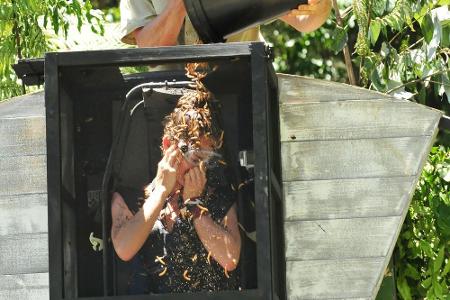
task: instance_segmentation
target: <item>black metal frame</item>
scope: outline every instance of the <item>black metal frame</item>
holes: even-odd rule
[[[278,96],[275,73],[273,71],[266,46],[262,43],[240,43],[236,44],[222,44],[139,49],[127,49],[83,52],[47,53],[45,57],[45,93],[47,124],[48,213],[49,217],[49,259],[50,299],[85,299],[74,296],[64,296],[63,291],[69,287],[65,287],[64,272],[63,234],[64,210],[62,198],[64,191],[62,179],[62,164],[61,157],[63,149],[61,131],[61,122],[60,87],[59,76],[61,68],[75,66],[91,67],[104,66],[122,66],[169,63],[192,61],[209,61],[221,59],[248,58],[251,62],[254,145],[266,145],[255,147],[255,184],[258,274],[257,289],[250,290],[207,293],[151,295],[151,299],[237,299],[284,299],[284,279],[280,282],[276,277],[284,272],[284,250],[278,245],[282,245],[281,198],[279,162],[278,121]],[[88,299],[149,299],[149,294],[139,296],[112,296],[94,297]],[[106,261],[109,250],[105,241],[104,257]],[[103,206],[103,212],[106,213],[107,208]]]

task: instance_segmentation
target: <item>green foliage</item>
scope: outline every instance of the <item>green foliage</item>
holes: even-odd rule
[[[346,29],[336,29],[336,26],[330,21],[326,23],[323,27],[309,34],[301,34],[291,27],[280,21],[276,21],[262,27],[262,32],[267,42],[274,47],[275,55],[275,59],[274,66],[277,72],[316,77],[336,81],[345,81],[346,77],[345,65],[343,63],[341,58],[335,55],[336,51],[340,51],[339,46],[334,46],[334,40],[338,35],[342,48],[345,43],[347,38]]]
[[[360,86],[408,99],[439,109],[450,115],[450,16],[449,8],[450,0],[349,0],[339,0],[343,25],[338,27],[335,15],[319,30],[310,34],[301,34],[279,22],[274,22],[263,29],[264,36],[275,48],[275,67],[277,71],[308,76],[336,81],[347,81],[344,58],[341,52],[346,43],[349,48],[353,66]],[[438,141],[442,146],[433,149],[418,185],[395,251],[395,274],[398,297],[402,299],[450,299],[449,287],[450,283],[450,150],[450,134],[441,131]]]
[[[279,21],[275,22],[263,27],[264,38],[275,47],[275,69],[280,72],[302,75],[342,82],[348,81],[342,51],[346,43],[350,50],[353,68],[359,85],[368,88],[420,103],[442,110],[450,116],[450,13],[448,7],[450,0],[339,0],[343,26],[338,26],[334,14],[322,28],[310,34],[301,34]],[[437,138],[440,144],[450,145],[450,135],[442,131]]]
[[[449,0],[433,1],[399,0],[395,1],[381,0],[365,1],[355,0],[353,4],[354,11],[359,27],[358,37],[356,45],[356,52],[359,56],[361,80],[362,85],[377,90],[417,101],[424,104],[429,104],[429,99],[438,97],[449,100],[450,87],[448,86],[450,66],[449,56],[450,14],[448,8]],[[389,2],[396,3],[391,10]],[[370,9],[378,5],[380,9]]]
[[[450,283],[450,148],[440,147],[433,148],[423,172],[416,190],[398,241],[395,257],[397,288],[402,299],[408,300],[413,299],[450,299],[449,287]]]
[[[83,23],[91,24],[91,28],[94,32],[103,33],[103,27],[101,23],[102,17],[93,10],[89,1],[75,0],[70,1],[62,0],[0,0],[0,100],[21,94],[21,89],[11,65],[21,58],[30,58],[41,57],[47,51],[55,49],[45,31],[47,29],[53,29],[56,34],[62,33],[66,38],[71,25],[68,16],[73,16],[77,18],[76,26],[80,29]]]

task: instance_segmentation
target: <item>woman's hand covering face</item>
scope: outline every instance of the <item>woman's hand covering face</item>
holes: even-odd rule
[[[187,172],[184,176],[183,200],[186,201],[186,200],[198,197],[202,195],[205,188],[206,182],[206,177],[204,172],[198,167],[194,167]]]
[[[163,188],[168,195],[172,191],[176,183],[177,174],[177,170],[179,165],[182,158],[180,150],[178,149],[176,145],[172,145],[164,152],[164,156],[158,164],[158,168],[156,178],[156,187]]]

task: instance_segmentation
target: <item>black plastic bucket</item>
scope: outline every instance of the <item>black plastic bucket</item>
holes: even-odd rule
[[[286,13],[292,9],[296,8],[301,4],[306,4],[308,0],[184,0],[185,6],[190,19],[199,36],[204,43],[212,43],[223,42],[226,37],[232,34],[262,23]]]

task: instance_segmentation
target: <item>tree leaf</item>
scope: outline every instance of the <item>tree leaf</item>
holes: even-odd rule
[[[434,262],[434,271],[435,273],[439,273],[441,267],[444,260],[445,248],[445,246],[441,246],[441,247],[436,258]]]
[[[434,293],[438,299],[442,299],[443,297],[443,290],[439,282],[438,281],[434,281],[433,283],[433,287]]]
[[[449,72],[448,72],[441,74],[442,81],[442,85],[444,90],[447,97],[447,100],[450,104],[450,83]],[[448,182],[450,182],[450,174],[448,174],[442,178],[444,179],[444,180]]]
[[[59,15],[57,7],[55,6],[52,13],[52,26],[56,34],[60,33],[59,32],[59,25],[60,27],[59,19]]]
[[[427,44],[430,43],[433,37],[434,26],[433,25],[433,20],[430,14],[426,14],[423,19],[422,21],[421,28],[422,33]]]
[[[447,275],[450,271],[450,259],[448,259],[446,264],[444,268],[442,273],[440,274],[443,276]]]
[[[441,24],[438,19],[436,15],[433,18],[433,35],[431,40],[428,44],[427,49],[427,57],[429,61],[435,58],[436,52],[440,44],[442,32],[442,29]]]
[[[373,13],[377,16],[382,16],[385,11],[387,4],[387,0],[375,0],[377,1],[372,1],[372,8],[371,6]]]
[[[409,286],[407,281],[405,277],[399,277],[397,280],[397,288],[400,294],[404,300],[412,300],[410,287]]]
[[[381,30],[381,24],[379,20],[377,19],[373,20],[372,19],[369,30],[370,36],[370,40],[372,45],[375,45],[379,37]]]
[[[373,85],[377,91],[381,91],[382,92],[386,91],[386,86],[384,81],[382,81],[381,77],[380,77],[377,69],[375,68],[374,68],[370,76],[370,79]]]
[[[430,257],[430,258],[434,256],[433,250],[431,246],[427,241],[423,240],[422,239],[419,243],[420,245],[420,249],[424,252],[426,256]]]
[[[420,274],[416,269],[416,268],[409,263],[407,263],[406,266],[405,274],[406,276],[416,280],[420,280]]]
[[[334,40],[331,46],[331,49],[337,53],[341,51],[345,46],[348,40],[348,36],[346,30],[343,28],[339,26],[337,26],[334,31],[332,35],[334,38]]]
[[[421,286],[426,289],[428,289],[431,285],[432,279],[433,278],[429,277],[427,278],[421,282]]]

